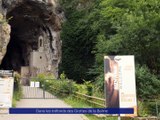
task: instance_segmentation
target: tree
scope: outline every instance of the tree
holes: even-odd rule
[[[159,89],[155,87],[156,84],[159,85],[160,73],[160,33],[160,1],[158,0],[98,0],[72,0],[68,1],[62,0],[64,9],[66,14],[67,20],[64,24],[61,36],[63,41],[63,49],[62,70],[64,70],[70,78],[77,79],[94,79],[96,87],[103,91],[104,74],[103,69],[103,55],[135,55],[137,67],[137,71],[142,72],[143,77],[137,77],[138,85],[140,86],[138,89],[139,93],[146,97],[149,94],[157,95],[154,91],[159,91]],[[147,88],[138,84],[146,84]],[[144,74],[146,74],[150,77],[146,79]],[[149,93],[142,93],[143,90]],[[151,80],[152,84],[148,85]],[[89,78],[87,73],[91,76]],[[141,76],[140,73],[136,75]],[[143,73],[142,69],[145,71]]]
[[[140,64],[140,66],[144,66],[143,65],[147,66],[147,72],[150,74],[156,75],[158,77],[157,80],[160,78],[159,73],[160,75],[160,53],[160,48],[159,50],[160,44],[160,31],[159,27],[160,19],[160,15],[159,11],[160,5],[160,1],[158,0],[106,0],[102,0],[100,3],[99,8],[97,11],[101,18],[97,21],[95,21],[96,27],[96,29],[101,29],[98,31],[100,31],[98,35],[97,36],[97,43],[95,48],[94,51],[96,57],[96,61],[94,69],[91,71],[96,71],[97,75],[98,75],[95,82],[99,85],[101,80],[101,85],[104,81],[103,76],[103,56],[106,55],[135,55],[136,60],[136,64]],[[153,81],[153,76],[149,78],[144,80],[143,82],[148,81],[152,81],[158,84],[154,79]],[[147,92],[148,87],[147,86],[144,90],[144,86],[142,91]],[[153,91],[157,89],[158,90],[159,89],[152,86],[151,84],[152,87],[151,87]],[[140,69],[139,67],[137,71]],[[140,89],[142,88],[137,88]]]
[[[69,2],[71,3],[67,2],[69,1],[63,2],[63,9],[65,10],[67,21],[64,23],[61,35],[62,43],[62,57],[61,72],[64,71],[67,75],[68,78],[73,79],[78,81],[76,82],[83,82],[83,79],[92,79],[90,75],[88,73],[89,69],[94,63],[94,54],[92,53],[91,52],[93,48],[95,43],[94,43],[96,35],[94,31],[92,31],[91,27],[92,21],[90,16],[88,16],[88,14],[93,6],[90,2],[89,0],[85,1],[75,1],[73,0]],[[83,4],[88,4],[87,7],[83,6]]]

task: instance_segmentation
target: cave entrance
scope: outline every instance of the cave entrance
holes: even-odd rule
[[[26,2],[22,3],[9,12],[7,14],[7,19],[11,19],[9,21],[9,23],[11,27],[10,41],[7,47],[7,51],[6,54],[3,59],[0,68],[6,70],[13,70],[19,72],[20,72],[21,68],[21,66],[29,66],[30,53],[34,50],[37,50],[38,48],[38,40],[39,36],[43,36],[45,29],[43,19],[42,19],[44,15],[45,14],[49,12],[44,10],[45,7],[36,3],[30,2]]]

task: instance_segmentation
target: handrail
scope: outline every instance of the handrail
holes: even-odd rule
[[[93,96],[91,96],[77,92],[73,92],[75,93],[86,97],[98,100],[105,102],[105,99],[100,98]]]
[[[77,98],[81,98],[79,99],[85,100],[90,103],[103,107],[105,107],[105,105],[103,104],[98,103],[90,100],[88,100],[84,98],[79,97],[75,95],[73,95]]]
[[[84,94],[83,94],[79,92],[74,92],[73,95],[74,93],[74,97],[79,98],[95,105],[97,105],[103,107],[105,107],[105,99],[96,97],[95,96],[91,96]],[[99,102],[95,102],[95,100],[98,100]],[[99,103],[101,100],[102,104],[100,103]],[[83,97],[80,97],[81,96]]]
[[[94,96],[89,96],[90,95],[83,94],[79,92],[73,92],[73,95],[74,97],[82,99],[82,100],[86,100],[87,102],[94,104],[94,105],[97,105],[102,107],[105,107],[105,104],[100,104],[100,103],[94,101],[94,100],[98,100],[98,101],[105,102],[105,99],[102,98],[99,98]],[[63,93],[66,93],[66,91],[60,90],[54,87],[52,87],[52,89],[57,90]],[[79,97],[79,96],[82,96],[82,97]],[[81,98],[84,97],[84,98]],[[79,96],[78,95],[79,95]]]

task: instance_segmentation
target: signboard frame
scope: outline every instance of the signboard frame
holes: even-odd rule
[[[135,69],[134,56],[132,55],[116,55],[113,56],[104,56],[104,76],[105,82],[104,80],[105,89],[106,107],[115,108],[134,108],[134,114],[122,114],[119,116],[126,116],[133,117],[137,116],[137,101],[136,88],[135,73]]]
[[[14,74],[12,70],[0,70],[0,97],[1,95],[0,100],[0,107],[1,109],[5,108],[9,108],[12,107],[13,90],[14,84]]]

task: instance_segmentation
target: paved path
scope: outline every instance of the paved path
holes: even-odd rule
[[[85,118],[85,116],[83,115],[79,115],[69,114],[65,115],[65,114],[61,115],[55,114],[57,115],[53,114],[41,114],[35,115],[37,114],[31,115],[21,115],[17,114],[19,115],[14,114],[10,115],[4,114],[0,114],[0,120],[84,120]],[[30,108],[34,107],[39,108],[54,108],[54,107],[58,108],[62,108],[64,107],[68,108],[72,107],[68,105],[61,100],[60,100],[54,96],[53,97],[52,95],[53,99],[22,99],[17,103],[17,107],[20,108],[25,108],[23,107]],[[23,92],[24,92],[26,88],[24,86],[23,88]],[[34,92],[33,90],[31,94]]]

